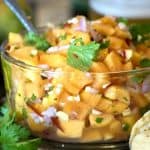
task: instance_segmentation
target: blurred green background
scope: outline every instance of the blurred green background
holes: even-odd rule
[[[17,19],[11,12],[4,4],[2,1],[3,0],[0,0],[0,12],[1,10],[0,17],[0,43],[6,38],[9,32],[20,32],[23,28],[22,26]],[[25,11],[26,15],[31,15],[31,9],[30,7],[25,0],[17,0],[21,8]]]

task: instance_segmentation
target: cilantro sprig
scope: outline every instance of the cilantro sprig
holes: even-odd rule
[[[67,63],[71,66],[82,71],[87,71],[89,70],[92,63],[92,61],[96,60],[98,54],[100,50],[105,48],[108,47],[109,43],[108,41],[101,43],[92,42],[86,45],[85,46],[82,40],[83,39],[77,39],[73,41],[69,48],[67,55]]]
[[[39,50],[45,51],[51,46],[44,37],[41,36],[32,32],[28,32],[25,36],[24,39],[26,44],[33,45],[34,46]]]
[[[122,124],[122,129],[127,132],[128,130],[129,132],[130,126],[128,123],[123,123],[125,124]]]
[[[98,117],[95,119],[96,123],[101,123],[102,122],[104,118]]]
[[[15,116],[15,114],[14,113],[11,117],[10,114],[10,113],[7,107],[3,107],[1,108],[0,119],[0,149],[3,150],[37,150],[41,142],[42,141],[38,138],[32,139],[30,138],[30,134],[29,130],[25,128],[20,125],[19,125],[14,122]]]

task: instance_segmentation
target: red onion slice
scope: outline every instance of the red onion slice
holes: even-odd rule
[[[144,80],[142,84],[142,92],[145,93],[150,92],[150,75],[148,75]]]
[[[85,17],[81,16],[79,20],[79,26],[75,29],[83,32],[87,32],[87,22]]]
[[[63,45],[59,46],[55,46],[51,47],[47,50],[47,53],[56,53],[61,51],[66,50],[69,48],[69,45]]]

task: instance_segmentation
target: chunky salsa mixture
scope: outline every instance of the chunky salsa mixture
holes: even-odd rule
[[[17,113],[18,121],[23,122],[30,128],[33,133],[49,139],[62,141],[85,142],[109,140],[122,140],[127,139],[134,124],[142,115],[146,111],[150,109],[150,49],[149,36],[150,30],[148,25],[142,24],[129,25],[126,19],[122,18],[117,18],[106,16],[97,20],[89,21],[83,16],[78,16],[55,28],[54,26],[50,27],[40,36],[34,33],[28,33],[24,36],[16,33],[10,33],[6,50],[6,54],[22,62],[21,65],[10,64],[11,80],[9,80],[11,87],[11,104]]]

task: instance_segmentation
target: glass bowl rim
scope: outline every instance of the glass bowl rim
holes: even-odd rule
[[[44,69],[38,66],[34,66],[29,64],[24,63],[24,62],[14,58],[8,54],[5,50],[5,45],[6,47],[7,40],[6,40],[3,42],[2,43],[0,47],[0,52],[1,58],[2,58],[13,64],[23,68],[26,69],[28,69],[34,71],[48,71],[52,73],[55,73],[55,71],[53,71],[48,68],[49,69],[44,68]],[[143,67],[145,68],[141,68],[125,71],[121,70],[123,71],[106,72],[90,72],[86,71],[85,73],[90,73],[92,76],[92,74],[95,75],[116,75],[133,74],[146,72],[150,72],[150,67]],[[47,30],[45,29],[49,27],[45,26],[42,26],[44,27],[40,27],[38,28],[39,32],[43,31]],[[62,71],[65,73],[73,73],[75,72],[70,72]],[[24,34],[24,31],[23,32]]]

